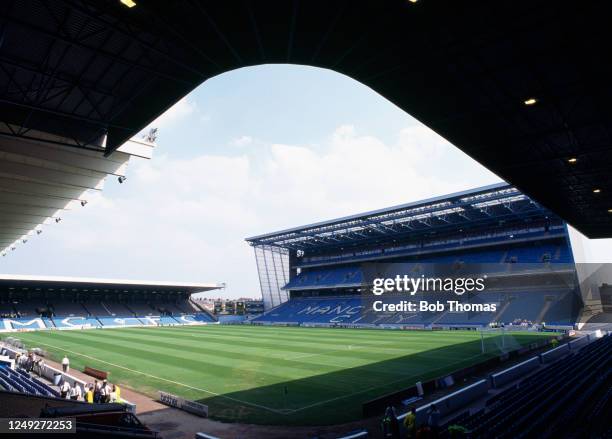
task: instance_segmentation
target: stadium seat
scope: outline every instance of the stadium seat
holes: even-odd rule
[[[59,397],[59,394],[54,390],[39,380],[31,376],[26,371],[20,370],[15,371],[8,367],[4,366],[0,366],[0,384],[8,390],[18,391],[35,395],[48,396],[54,396]]]
[[[519,383],[488,400],[484,409],[462,420],[461,425],[469,429],[473,437],[493,437],[506,438],[541,437],[554,438],[567,434],[569,427],[584,431],[585,422],[578,422],[581,416],[570,416],[586,405],[595,407],[599,410],[609,396],[610,383],[612,379],[612,336],[606,336],[587,345],[569,358],[562,358]],[[590,397],[599,393],[600,397],[590,404],[586,404]],[[551,422],[556,419],[565,419],[562,423]],[[579,434],[570,437],[588,437]]]

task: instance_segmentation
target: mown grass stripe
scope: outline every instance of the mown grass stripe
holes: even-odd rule
[[[234,364],[238,364],[241,371],[250,370],[259,370],[258,364],[266,363],[266,370],[278,377],[289,378],[302,378],[331,373],[344,369],[335,358],[330,357],[330,366],[322,366],[320,362],[310,363],[303,361],[286,360],[275,358],[269,358],[264,355],[258,355],[237,351],[229,351],[229,345],[215,344],[216,349],[209,347],[211,343],[205,347],[199,347],[192,346],[188,352],[175,344],[161,342],[154,337],[149,337],[146,341],[141,339],[115,335],[115,339],[129,343],[125,346],[137,346],[143,344],[150,346],[152,350],[159,349],[166,353],[174,355],[184,354],[188,358],[194,358],[194,353],[198,353],[195,358],[200,358],[210,364],[215,364],[229,367]],[[370,361],[365,362],[362,358],[358,358],[346,356],[346,352],[338,351],[334,354],[343,353],[339,358],[350,368],[345,374],[346,380],[338,380],[334,383],[336,387],[341,381],[350,388],[355,380],[362,382],[373,380],[383,380],[407,373],[408,369],[406,365],[400,365],[392,368],[388,365],[384,368],[377,369],[378,376],[370,373],[373,365],[378,361],[385,360],[385,357],[376,352],[370,353]],[[405,356],[413,352],[404,352]],[[95,337],[103,337],[100,333]],[[300,369],[305,373],[297,373]]]
[[[208,390],[191,386],[187,384],[149,374],[141,371],[132,369],[97,358],[74,351],[66,351],[72,354],[91,359],[99,363],[103,363],[113,367],[123,369],[135,374],[145,376],[161,381],[165,381],[175,385],[186,387],[191,389],[221,397],[243,404],[251,405],[260,408],[278,413],[284,414],[284,411],[280,411],[258,404],[247,401],[245,401],[230,397]],[[64,350],[63,348],[44,343],[40,344],[46,346]]]
[[[501,344],[494,334],[486,334],[486,344],[491,351],[480,357],[480,334],[474,331],[396,331],[208,325],[202,326],[137,328],[72,331],[46,331],[22,333],[18,336],[31,347],[44,343],[58,359],[64,350],[72,351],[71,360],[75,368],[87,365],[108,369],[113,380],[155,396],[155,390],[160,389],[209,404],[212,417],[224,420],[262,423],[305,424],[335,423],[353,420],[360,416],[363,401],[411,384],[420,379],[430,379],[483,358],[496,355]],[[541,337],[536,334],[513,334],[509,340],[516,346]]]
[[[282,343],[277,342],[273,343],[263,343],[256,341],[251,337],[248,341],[237,341],[232,338],[227,338],[217,335],[213,340],[208,333],[204,342],[207,345],[230,346],[240,346],[236,351],[244,354],[251,352],[265,352],[265,355],[280,359],[286,359],[291,356],[284,353],[286,352],[294,352],[297,357],[307,356],[311,354],[316,355],[323,355],[327,352],[331,355],[346,350],[345,354],[360,359],[368,360],[377,359],[379,354],[382,352],[389,354],[404,354],[418,350],[413,347],[394,347],[394,342],[388,342],[384,344],[370,345],[372,344],[364,344],[359,340],[354,341],[347,339],[345,344],[335,344],[332,346],[318,346],[312,343],[290,343],[286,342]],[[159,340],[163,338],[175,342],[182,341],[182,343],[191,345],[193,343],[192,336],[186,337],[177,337],[172,334],[161,335],[156,333],[153,337],[149,334],[149,339],[155,339]],[[134,334],[121,333],[134,338]],[[354,351],[349,347],[355,347]]]

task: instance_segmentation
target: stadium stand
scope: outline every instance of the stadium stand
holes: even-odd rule
[[[341,267],[343,268],[317,269],[302,272],[284,287],[286,289],[302,289],[326,287],[334,287],[341,286],[345,287],[352,286],[357,287],[361,285],[363,281],[363,275],[361,271],[358,267]]]
[[[486,302],[499,304],[501,311],[497,314],[465,312],[446,312],[436,316],[428,312],[424,313],[394,312],[390,313],[366,312],[370,306],[369,301],[358,296],[308,297],[295,298],[252,320],[253,323],[293,323],[298,324],[321,323],[333,325],[349,324],[373,325],[388,324],[411,325],[465,326],[485,326],[491,323],[502,322],[509,324],[526,321],[537,323],[545,322],[549,324],[570,326],[574,323],[568,311],[574,304],[574,297],[563,292],[549,294],[548,292],[514,292],[510,295],[503,293],[491,293],[481,294],[477,299],[473,298],[469,303]],[[405,298],[388,296],[386,303],[398,303]],[[547,306],[552,302],[556,303],[554,307]],[[431,300],[423,296],[420,300]]]
[[[0,416],[6,417],[35,418],[41,417],[46,418],[71,417],[76,423],[76,433],[70,433],[74,437],[103,438],[117,437],[132,438],[159,437],[157,433],[144,426],[134,414],[134,405],[124,400],[113,402],[112,396],[110,401],[89,403],[83,400],[83,393],[77,394],[67,392],[71,397],[64,397],[50,385],[35,377],[22,368],[15,368],[3,361],[0,365]],[[69,383],[69,388],[82,390],[86,383],[82,382],[67,374],[60,374],[62,383]],[[42,364],[43,374],[47,378],[49,370],[59,372],[59,371]],[[7,348],[3,347],[0,353],[4,358],[8,358]],[[11,358],[15,358],[16,351],[11,349]],[[117,389],[111,389],[112,393]]]
[[[72,302],[66,301],[56,301],[56,302],[45,306],[50,310],[53,316],[78,316],[87,315],[87,310],[79,303]]]
[[[56,316],[51,319],[42,317],[32,318],[4,318],[0,319],[0,332],[4,332],[17,331],[25,329],[71,329],[106,328],[141,326],[146,326],[192,324],[215,323],[218,321],[208,313],[197,313],[172,316],[148,315],[123,315],[111,317],[100,317],[94,316],[90,317],[80,316]]]
[[[82,304],[86,312],[91,316],[108,316],[112,315],[109,310],[104,303],[100,301],[98,302],[92,299],[88,299],[87,301]]]
[[[54,317],[53,319],[49,319],[53,324],[55,328],[62,329],[67,329],[75,327],[82,328],[87,328],[89,327],[94,328],[102,326],[100,320],[94,317],[85,317],[81,316],[75,317],[66,316],[68,317],[63,317]]]
[[[13,391],[17,391],[34,395],[59,397],[59,393],[36,378],[29,375],[29,373],[23,370],[13,370],[9,367],[4,365],[0,365],[0,385],[6,390]]]
[[[492,270],[501,272],[511,270],[512,266],[505,265],[513,263],[524,264],[557,263],[572,264],[571,254],[567,249],[561,250],[562,245],[547,245],[543,246],[524,246],[506,249],[459,252],[448,255],[415,257],[415,263],[408,269],[413,272],[418,270],[424,264],[461,264],[465,265],[488,264],[484,267],[478,267],[479,272]],[[351,287],[360,287],[364,281],[364,276],[360,266],[349,266],[337,268],[317,268],[303,270],[282,288],[289,290],[300,290],[324,288]]]
[[[543,324],[573,327],[576,323],[583,301],[577,281],[574,259],[566,224],[558,217],[508,184],[497,184],[436,198],[253,237],[246,240],[255,248],[265,312],[250,321],[255,324],[354,325],[379,325],[470,327],[504,324]],[[408,274],[415,277],[487,276],[486,290],[460,296],[451,294],[432,296],[419,292],[410,299],[433,303],[437,300],[455,300],[462,304],[495,304],[496,312],[463,312],[448,310],[439,313],[372,311],[372,283],[374,278],[389,278]],[[386,292],[385,303],[398,304],[405,297]]]
[[[200,308],[190,299],[190,295],[195,292],[216,289],[217,285],[187,285],[160,283],[154,284],[130,281],[111,281],[100,279],[58,278],[41,278],[22,276],[6,276],[0,279],[0,298],[2,302],[2,312],[0,316],[0,332],[39,329],[75,329],[170,325],[187,325],[217,323],[217,319],[212,314]]]
[[[108,315],[115,316],[120,316],[133,315],[133,313],[121,303],[116,302],[112,302],[108,300],[106,300],[100,303],[108,313]]]
[[[609,401],[612,382],[612,336],[604,336],[565,358],[560,359],[487,401],[485,408],[471,415],[464,413],[451,422],[469,429],[471,437],[514,438],[534,437],[543,438],[574,437],[595,437],[590,430],[591,426],[585,420],[600,412]],[[442,437],[450,437],[447,430]]]
[[[417,256],[419,261],[423,263],[455,263],[459,262],[471,264],[482,263],[533,263],[548,262],[569,263],[573,261],[570,251],[562,244],[517,246],[513,243],[521,240],[542,237],[541,230],[539,235],[533,232],[526,236],[522,236],[520,230],[506,230],[504,235],[482,241],[473,240],[469,241],[460,238],[435,245],[399,246],[384,247],[377,250],[339,254],[333,254],[328,256],[306,257],[296,263],[296,266],[303,267],[318,265],[323,262],[335,262],[366,261],[383,257],[387,258],[398,255],[403,256]],[[487,249],[488,244],[505,244],[502,249]],[[461,253],[443,254],[453,250],[459,250]],[[474,249],[474,247],[481,245],[482,249]],[[509,235],[514,237],[508,240]]]
[[[137,315],[142,316],[151,315],[155,313],[155,309],[150,303],[146,302],[131,302],[130,304],[126,304],[125,307],[132,315]]]

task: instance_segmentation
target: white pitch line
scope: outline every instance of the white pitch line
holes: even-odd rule
[[[331,355],[336,353],[343,352],[351,351],[360,349],[371,348],[371,346],[352,345],[348,345],[343,349],[337,349],[324,352],[314,353],[300,354],[293,356],[283,358],[282,360],[291,361],[302,358],[306,358],[320,356]]]
[[[281,359],[288,361],[292,361],[297,359],[314,357],[319,356],[324,356],[337,353],[349,352],[364,349],[369,349],[373,347],[369,345],[363,345],[356,344],[352,345],[346,345],[346,347],[342,349],[336,349],[324,352],[316,353],[306,353],[293,356],[284,357]],[[389,353],[393,354],[398,353],[406,354],[406,348],[402,348],[376,347],[376,353]],[[444,359],[448,358],[451,359],[456,358],[456,355],[436,355],[430,356],[424,355],[428,351],[421,351],[419,352],[413,352],[410,354],[439,359]],[[380,343],[383,344],[394,344],[391,342],[387,343]]]
[[[370,345],[351,344],[353,345],[346,345],[345,348],[339,349],[335,349],[323,352],[315,353],[310,353],[298,354],[293,356],[283,357],[283,360],[291,361],[296,359],[313,357],[318,356],[332,355],[332,354],[345,352],[354,351],[362,349],[376,349],[376,352],[380,352],[389,353],[387,352],[395,353],[399,352],[405,354],[406,350],[402,348],[381,348]],[[393,342],[383,342],[379,344],[393,344]]]
[[[286,415],[286,410],[279,410],[258,404],[245,401],[225,395],[214,392],[206,389],[202,389],[179,382],[156,376],[140,371],[99,359],[95,357],[73,351],[46,343],[36,342],[38,344],[50,347],[70,353],[79,356],[87,358],[119,368],[138,374],[161,381],[163,381],[185,387],[194,390],[199,391],[243,404],[252,406],[267,410],[279,414]]]

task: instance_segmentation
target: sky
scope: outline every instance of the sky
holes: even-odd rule
[[[119,184],[115,178],[108,178],[103,192],[93,194],[87,206],[66,213],[59,224],[45,225],[43,233],[0,260],[2,273],[217,283],[226,282],[226,289],[211,296],[236,297],[259,297],[259,285],[252,248],[244,241],[245,237],[454,192],[501,181],[498,177],[368,87],[338,73],[311,67],[284,65],[269,65],[236,70],[208,80],[151,124],[160,129],[153,160],[132,159],[125,183]],[[612,240],[603,240],[584,244],[599,262],[612,262]]]

